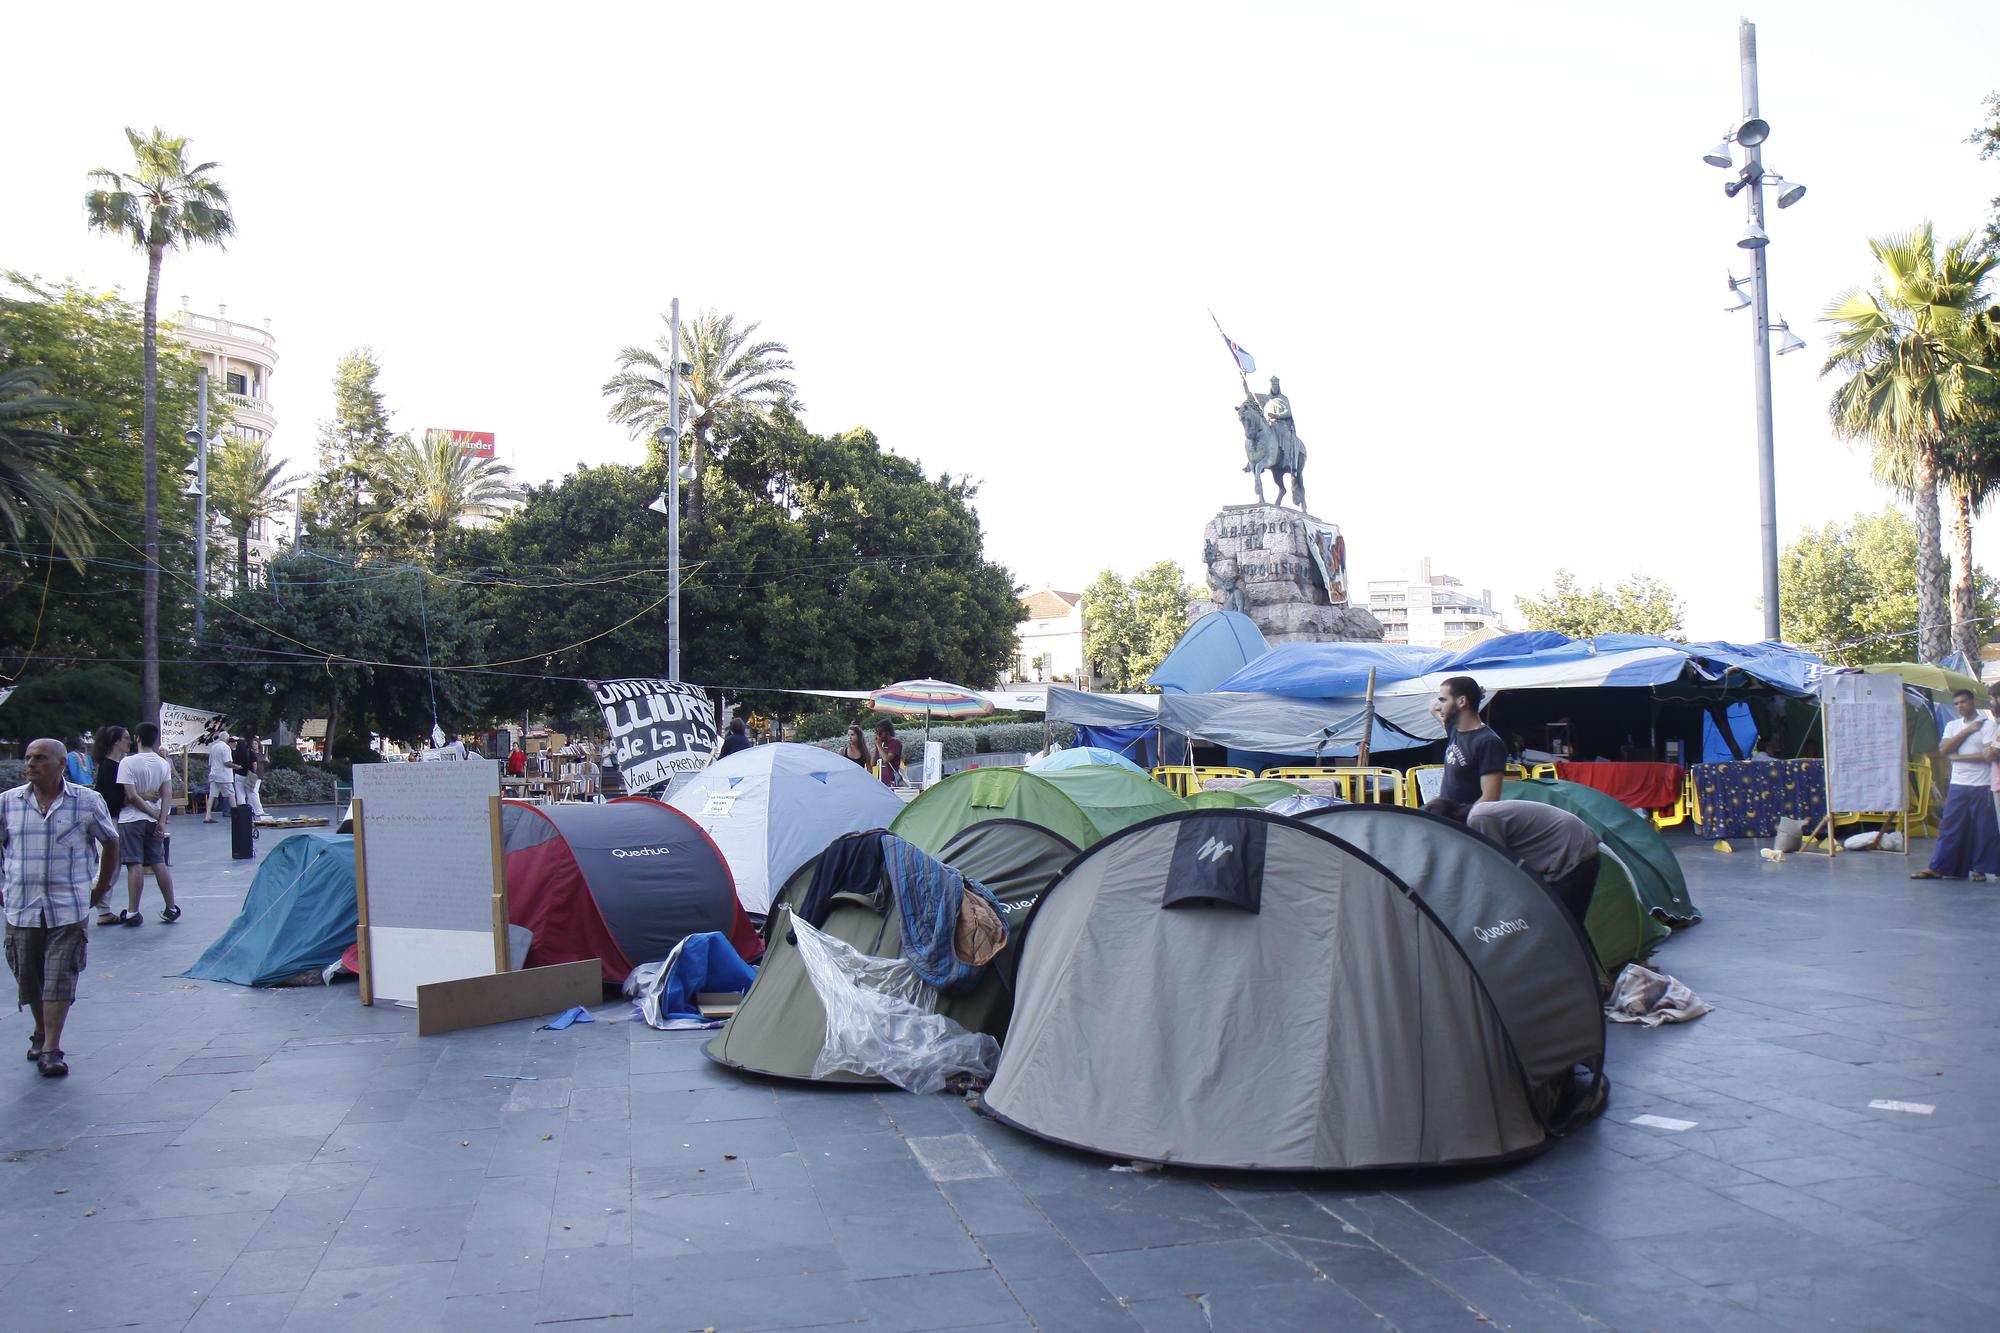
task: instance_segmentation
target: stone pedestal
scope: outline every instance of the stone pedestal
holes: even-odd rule
[[[1196,615],[1215,609],[1239,610],[1250,618],[1272,643],[1359,640],[1380,641],[1383,627],[1367,610],[1349,605],[1344,542],[1338,528],[1297,510],[1269,504],[1225,506],[1205,528],[1205,552],[1210,601],[1193,607]]]

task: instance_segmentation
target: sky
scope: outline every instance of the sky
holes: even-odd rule
[[[300,5],[221,13],[197,25],[127,3],[36,7],[10,18],[10,102],[48,113],[10,127],[0,205],[0,266],[142,293],[143,257],[82,225],[86,170],[128,159],[121,127],[162,125],[223,166],[240,234],[226,251],[169,256],[162,297],[274,329],[276,450],[307,464],[340,354],[370,344],[397,428],[489,430],[524,480],[642,456],[599,395],[621,347],[657,338],[669,299],[733,311],[790,347],[808,426],[826,433],[863,425],[928,471],[976,478],[988,552],[1028,587],[1082,588],[1095,572],[1179,560],[1198,581],[1203,525],[1223,503],[1247,503],[1235,369],[1206,311],[1285,384],[1306,449],[1310,510],[1344,529],[1354,583],[1399,576],[1423,557],[1511,607],[1566,565],[1588,584],[1648,572],[1682,594],[1692,637],[1758,638],[1759,551],[1750,315],[1723,313],[1745,210],[1699,156],[1740,118],[1736,7],[1693,0],[1675,6],[1154,4],[594,6]],[[1866,240],[1933,218],[1942,234],[1983,226],[2000,174],[1965,142],[2000,82],[2000,5],[1851,3],[1765,3],[1757,9],[1766,167],[1809,186],[1799,206],[1769,215],[1772,307],[1813,349],[1773,361],[1779,535],[1886,504],[1861,451],[1828,431],[1820,312],[1873,271]],[[1898,33],[1948,58],[1884,51]]]

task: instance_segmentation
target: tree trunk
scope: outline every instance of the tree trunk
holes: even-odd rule
[[[1953,647],[1965,657],[1973,674],[1977,674],[1980,641],[1984,636],[1981,626],[1976,623],[1977,604],[1972,555],[1973,506],[1970,491],[1953,485],[1951,492],[1953,507],[1952,530],[1955,556],[1951,590],[1951,600],[1954,626]]]
[[[1949,651],[1949,620],[1947,612],[1947,577],[1942,549],[1938,500],[1938,449],[1935,440],[1918,444],[1914,484],[1914,516],[1917,533],[1918,652],[1921,662],[1939,664]]]
[[[708,450],[707,430],[698,424],[692,433],[692,459],[693,473],[690,485],[687,518],[692,523],[701,523],[704,513],[704,494],[705,456]],[[673,458],[672,466],[678,466],[678,446],[671,451]]]
[[[157,724],[160,704],[160,673],[158,631],[160,525],[159,521],[156,434],[157,424],[157,326],[158,294],[164,247],[156,242],[148,247],[148,272],[143,315],[142,446],[144,477],[142,639],[142,721]]]
[[[239,596],[249,588],[248,571],[248,545],[247,526],[239,528],[237,536],[237,592]]]

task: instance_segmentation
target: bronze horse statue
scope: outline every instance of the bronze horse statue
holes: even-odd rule
[[[1277,490],[1277,503],[1282,505],[1286,497],[1285,477],[1291,478],[1291,499],[1302,511],[1305,507],[1302,473],[1306,458],[1305,448],[1289,430],[1282,433],[1266,419],[1263,409],[1252,394],[1239,404],[1237,412],[1245,436],[1246,464],[1244,470],[1253,475],[1258,503],[1265,503],[1262,481],[1264,471],[1270,471]]]

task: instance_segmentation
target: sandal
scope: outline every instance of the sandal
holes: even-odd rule
[[[40,1049],[45,1035],[39,1031],[31,1033],[27,1059],[31,1062],[37,1062],[41,1053]]]
[[[143,916],[141,912],[127,910],[119,913],[118,921],[121,926],[130,927],[135,927],[143,925]]]
[[[69,1071],[62,1052],[59,1048],[42,1051],[38,1058],[40,1075],[47,1078],[65,1077]]]
[[[165,923],[174,923],[182,917],[182,909],[176,904],[166,908],[161,912],[160,920]]]
[[[1946,877],[1932,870],[1926,869],[1921,871],[1910,874],[1909,878],[1916,880],[1940,880]]]

